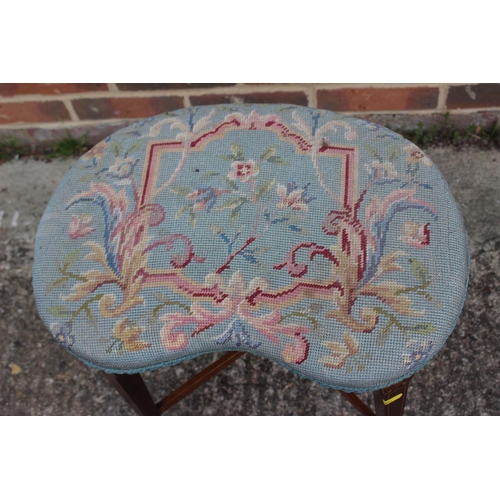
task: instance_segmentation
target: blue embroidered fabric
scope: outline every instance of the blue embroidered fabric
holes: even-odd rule
[[[188,108],[142,120],[111,135],[82,156],[66,175],[47,207],[37,233],[33,274],[34,292],[40,314],[55,340],[88,365],[114,373],[134,373],[174,364],[207,352],[241,350],[265,357],[323,385],[350,391],[372,391],[405,378],[419,370],[437,353],[454,328],[465,298],[468,274],[467,239],[460,212],[439,170],[419,148],[392,131],[372,123],[328,111],[288,105],[232,105]]]

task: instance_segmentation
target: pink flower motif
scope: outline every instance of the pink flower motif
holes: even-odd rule
[[[404,150],[408,155],[406,160],[408,164],[415,164],[419,162],[423,165],[427,167],[431,167],[433,163],[430,159],[426,157],[424,153],[415,145],[410,145],[406,147],[405,146]]]
[[[243,182],[248,182],[252,177],[256,177],[259,173],[259,166],[252,160],[248,160],[246,161],[236,161],[231,164],[232,171],[228,174],[227,178],[234,180],[239,180]]]
[[[401,229],[402,235],[399,239],[407,244],[418,248],[422,248],[430,244],[430,233],[428,227],[430,223],[423,224],[413,221],[408,221],[403,223]]]
[[[276,207],[282,209],[291,208],[294,210],[307,210],[307,205],[303,198],[304,193],[304,189],[296,188],[292,190],[288,189],[286,185],[278,184],[277,189],[277,193],[280,197],[280,201],[278,203]]]
[[[72,239],[76,239],[87,235],[95,231],[95,228],[92,227],[93,219],[92,215],[85,215],[79,216],[75,215],[72,219],[68,228],[68,234]]]
[[[92,159],[94,158],[98,160],[102,159],[105,155],[106,150],[109,144],[103,141],[96,145],[88,151],[83,155],[83,158],[87,160]]]
[[[207,200],[200,202],[196,202],[193,206],[193,210],[196,211],[204,211],[206,208],[208,201]]]

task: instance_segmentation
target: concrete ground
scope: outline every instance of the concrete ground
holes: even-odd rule
[[[38,317],[32,291],[31,278],[34,238],[41,215],[54,190],[74,160],[59,160],[48,163],[27,160],[0,164],[0,415],[134,415],[132,411],[96,370],[90,369],[57,345]],[[416,375],[409,391],[406,415],[500,415],[500,246],[500,150],[439,148],[427,149],[428,154],[441,169],[462,209],[470,239],[471,257],[471,274],[467,302],[456,329],[439,354]],[[337,393],[300,378],[269,361],[247,355],[168,411],[167,415],[357,415],[356,411]],[[218,355],[207,355],[171,368],[160,369],[144,375],[155,397],[159,398],[215,359]],[[364,400],[371,403],[371,395],[363,395]]]

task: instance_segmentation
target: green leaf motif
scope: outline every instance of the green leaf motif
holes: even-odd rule
[[[79,182],[84,182],[95,181],[96,177],[96,174],[88,174],[79,178]]]
[[[92,312],[89,307],[87,307],[84,309],[89,323],[92,327],[94,331],[97,331],[98,325],[98,321],[96,316],[92,314]]]
[[[273,109],[273,111],[278,112],[280,112],[285,111],[290,109],[294,109],[294,107],[292,106],[281,106],[283,107],[278,107]]]
[[[179,217],[187,211],[192,208],[192,205],[188,204],[181,207],[177,212],[174,217],[174,220],[178,220]]]
[[[304,318],[311,322],[313,326],[313,329],[317,329],[319,325],[318,321],[313,317],[305,313],[299,311],[295,311],[281,317],[281,319],[277,322],[280,323],[291,317],[299,317]]]
[[[115,141],[111,144],[110,149],[110,151],[113,155],[117,157],[120,156],[121,152],[121,146],[120,142],[116,141]]]
[[[218,158],[225,160],[232,161],[236,160],[235,159],[233,155],[218,155]]]
[[[379,150],[373,146],[372,146],[368,144],[364,144],[364,147],[367,152],[370,156],[382,161],[382,159]]]
[[[64,284],[71,278],[68,277],[63,277],[54,281],[47,286],[46,292],[47,294],[50,293],[56,288],[63,285]]]
[[[273,164],[280,166],[288,166],[289,164],[289,162],[280,157],[276,156],[272,156],[268,158],[267,161]]]
[[[267,160],[272,157],[276,154],[277,148],[273,146],[270,146],[266,148],[260,157],[260,159],[264,161]]]
[[[48,308],[48,312],[52,315],[58,317],[64,318],[65,317],[70,317],[73,315],[73,311],[69,310],[64,306],[56,305]]]
[[[239,206],[235,208],[230,212],[229,217],[229,222],[231,227],[233,227],[236,221],[239,217],[241,213],[241,205],[239,205]]]
[[[269,191],[275,183],[276,179],[275,178],[269,180],[265,182],[259,186],[258,191],[256,198],[257,200],[263,195]]]
[[[413,334],[424,335],[430,335],[436,332],[437,331],[437,327],[430,323],[418,323],[409,327],[408,326],[408,331]]]
[[[411,270],[414,276],[422,285],[428,283],[430,279],[430,275],[427,267],[422,263],[414,259],[410,258],[409,261]]]
[[[153,292],[153,296],[161,303],[165,302],[168,300],[168,296],[160,292]]]
[[[226,183],[230,189],[236,190],[238,189],[238,185],[237,185],[236,181],[233,180],[226,177],[224,179]]]
[[[194,191],[191,188],[179,186],[175,186],[177,187],[172,187],[171,190],[174,193],[184,197]]]
[[[212,171],[208,171],[203,174],[204,177],[208,177],[217,176],[221,174],[218,172]]]
[[[196,213],[192,211],[191,210],[188,220],[189,225],[194,229],[196,226]]]
[[[392,144],[390,148],[388,149],[388,153],[389,161],[393,161],[394,160],[400,156],[400,147],[396,144]]]
[[[238,145],[234,143],[232,143],[230,147],[233,159],[236,161],[240,161],[244,160],[244,156],[243,149]]]
[[[159,312],[155,311],[154,310],[152,314],[148,316],[148,324],[150,327],[154,327],[158,321]]]
[[[68,254],[67,253],[63,259],[63,269],[65,270],[72,266],[77,260],[79,256],[81,250],[82,249],[78,248],[71,251]]]
[[[380,331],[379,331],[377,335],[376,342],[377,347],[379,347],[383,346],[387,342],[393,322],[389,321],[385,327]]]
[[[237,198],[233,197],[228,199],[221,204],[216,210],[233,209],[237,208],[244,204],[247,200],[244,198],[239,197]]]
[[[127,152],[127,154],[133,152],[134,152],[140,149],[142,145],[142,141],[137,141]]]

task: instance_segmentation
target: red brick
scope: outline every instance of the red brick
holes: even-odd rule
[[[485,84],[480,84],[465,86],[454,86],[450,87],[446,103],[447,108],[451,109],[456,108],[470,108],[489,107],[500,106],[500,84],[496,83],[483,83]]]
[[[222,104],[243,103],[250,103],[293,104],[307,106],[308,104],[307,96],[302,92],[281,92],[256,93],[244,94],[220,94],[222,95],[213,94],[194,96],[190,96],[190,101],[193,106]]]
[[[118,83],[117,85],[119,89],[125,91],[148,90],[166,90],[177,89],[200,88],[207,88],[225,86],[229,86],[236,85],[233,83]]]
[[[108,84],[100,83],[19,83],[0,83],[0,96],[6,97],[10,96],[31,94],[38,95],[56,95],[60,94],[93,91],[108,91]]]
[[[318,102],[318,108],[326,109],[336,111],[391,111],[421,109],[433,109],[437,107],[439,89],[428,87],[399,87],[395,88],[363,88],[341,89],[328,89],[318,90],[317,94]]]
[[[80,119],[85,120],[96,120],[114,118],[142,118],[181,108],[183,108],[183,97],[157,97],[137,98],[114,98],[78,99],[72,101],[74,108]]]
[[[63,103],[59,101],[50,101],[46,102],[33,102],[11,103],[0,103],[0,124],[23,122],[36,123],[53,122],[70,120],[69,114]]]

